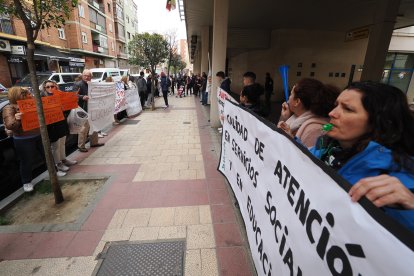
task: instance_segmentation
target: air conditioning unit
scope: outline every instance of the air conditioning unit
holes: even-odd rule
[[[104,62],[101,58],[99,61],[100,66],[101,65],[105,64],[104,63]]]
[[[102,27],[99,25],[97,25],[95,26],[96,30],[101,31],[102,31]]]
[[[98,52],[102,52],[100,53],[104,52],[104,51],[103,47],[97,47]]]
[[[10,52],[11,51],[10,42],[7,40],[0,39],[0,51],[6,51]]]

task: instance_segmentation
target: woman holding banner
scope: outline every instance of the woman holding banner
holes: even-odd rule
[[[406,97],[402,91],[389,85],[371,82],[357,82],[350,85],[337,97],[336,106],[329,114],[332,127],[326,135],[319,138],[315,146],[310,150],[313,154],[339,173],[353,186],[349,192],[352,200],[357,201],[364,195],[378,207],[383,208],[386,214],[392,217],[414,232],[414,145],[413,141],[414,133],[414,117],[409,109]]]
[[[308,147],[312,147],[315,143],[318,137],[322,135],[322,126],[328,122],[328,112],[333,109],[335,101],[340,91],[337,87],[325,85],[316,79],[304,78],[299,81],[292,89],[288,100],[282,104],[281,116],[279,120],[278,127],[282,129],[293,137],[295,136],[300,139],[301,143]]]
[[[15,148],[20,160],[20,175],[24,191],[29,192],[33,191],[32,176],[32,167],[36,159],[36,155],[40,155],[44,158],[44,153],[39,129],[35,129],[27,131],[23,131],[21,121],[22,115],[17,104],[17,101],[31,98],[32,97],[30,93],[27,89],[20,87],[11,87],[8,92],[9,104],[3,110],[3,119],[5,126],[8,130],[12,131]]]
[[[69,166],[75,165],[78,161],[73,161],[66,158],[66,150],[65,146],[66,142],[66,136],[69,135],[69,127],[66,119],[70,111],[64,112],[65,120],[60,121],[47,125],[48,133],[51,144],[51,148],[54,159],[56,166],[58,176],[65,176],[67,171],[69,170]],[[54,95],[54,91],[57,91],[58,87],[57,83],[52,80],[45,80],[42,85],[42,90],[41,94],[46,97]]]

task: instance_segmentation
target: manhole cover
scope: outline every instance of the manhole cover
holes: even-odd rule
[[[185,241],[176,241],[172,242],[142,243],[121,242],[111,243],[106,252],[102,253],[101,257],[103,260],[99,269],[96,275],[101,276],[126,275],[183,275],[183,268],[185,248]]]
[[[191,122],[183,122],[183,124],[191,124]]]

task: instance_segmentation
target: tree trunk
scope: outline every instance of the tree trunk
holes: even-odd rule
[[[39,89],[39,85],[36,76],[36,69],[34,61],[34,53],[35,47],[34,40],[30,33],[27,33],[27,59],[31,80],[32,86],[36,103],[36,108],[38,116],[40,126],[40,130],[44,151],[47,167],[49,174],[51,184],[54,195],[55,203],[58,204],[64,201],[64,198],[58,182],[55,166],[55,163],[52,155],[50,143],[46,125],[45,120],[41,98]],[[26,32],[29,32],[27,29]]]
[[[169,77],[170,73],[170,67],[172,55],[172,51],[170,49],[169,53],[168,68],[167,73],[167,77]]]

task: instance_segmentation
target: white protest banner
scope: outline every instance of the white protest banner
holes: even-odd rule
[[[88,86],[88,94],[90,98],[88,101],[88,112],[89,116],[88,118],[90,126],[90,133],[104,129],[105,127],[113,121],[114,108],[115,98],[115,83],[95,82],[90,82]]]
[[[227,92],[219,87],[217,90],[217,94],[218,102],[217,100],[218,106],[219,116],[222,126],[224,123],[224,106],[226,102],[226,99],[234,103],[237,103],[237,101]]]
[[[126,106],[126,110],[127,114],[129,117],[134,116],[138,114],[142,111],[142,107],[140,101],[140,96],[139,98],[138,90],[136,86],[131,86],[131,89],[129,89],[125,90]]]
[[[125,96],[124,84],[121,82],[115,82],[116,91],[115,106],[114,110],[114,114],[116,114],[126,109],[127,108]]]
[[[219,168],[231,185],[239,204],[241,213],[245,223],[252,256],[259,275],[413,275],[411,263],[414,259],[414,235],[388,217],[379,209],[366,200],[359,203],[353,203],[346,191],[350,186],[344,179],[315,158],[303,147],[294,143],[285,135],[278,132],[275,126],[266,124],[252,113],[228,101],[224,107],[225,121],[223,127],[222,147]]]

